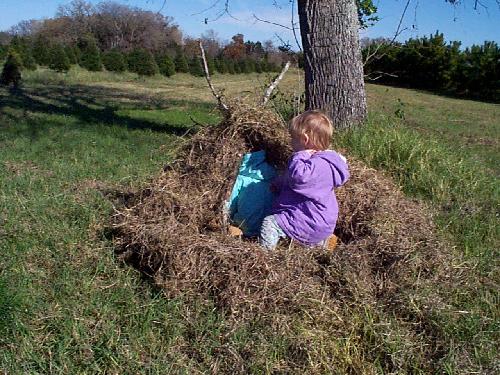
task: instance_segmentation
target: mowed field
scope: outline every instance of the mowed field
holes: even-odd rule
[[[182,299],[168,300],[135,270],[119,262],[105,233],[106,223],[119,199],[103,195],[106,190],[127,190],[142,186],[175,156],[176,147],[202,124],[217,124],[219,117],[205,79],[179,74],[169,79],[158,77],[144,79],[132,74],[90,73],[74,68],[67,75],[41,70],[26,73],[23,90],[14,95],[0,87],[0,344],[0,370],[6,373],[133,373],[215,373],[220,355],[252,346],[258,331],[243,327],[221,343],[225,317],[215,311],[198,306],[186,306]],[[497,351],[499,340],[499,183],[500,105],[447,98],[413,90],[367,85],[370,116],[366,126],[334,135],[335,146],[393,177],[408,196],[425,201],[434,213],[442,235],[456,253],[455,272],[463,277],[460,284],[443,294],[448,308],[431,318],[446,346],[436,355],[434,367],[438,373],[495,373],[500,367]],[[352,348],[348,337],[358,333],[346,332],[345,340],[335,341],[340,353],[346,353],[346,369],[356,361],[374,362],[370,373],[385,373],[387,361],[397,363],[409,346],[391,338],[392,332],[367,318],[359,323],[362,330],[382,335],[376,347]],[[259,96],[271,77],[264,75],[214,75],[214,85],[229,97],[243,96],[249,99]],[[283,337],[277,337],[258,349],[259,360],[245,368],[252,373],[278,373],[291,358]],[[285,98],[302,91],[301,73],[293,70],[286,75],[274,104],[281,110],[287,106]],[[361,358],[357,352],[372,352],[371,358]],[[422,373],[417,364],[412,373]]]

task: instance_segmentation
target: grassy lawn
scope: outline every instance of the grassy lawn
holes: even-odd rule
[[[208,365],[219,351],[266,343],[261,360],[252,367],[253,373],[266,373],[287,359],[287,338],[273,337],[261,327],[244,327],[225,339],[227,347],[221,348],[219,335],[224,325],[224,318],[213,311],[183,304],[182,300],[167,300],[134,270],[116,261],[110,242],[101,235],[103,226],[113,209],[113,202],[102,192],[113,187],[124,190],[142,185],[175,154],[175,148],[189,132],[197,130],[195,123],[214,124],[219,119],[205,81],[188,75],[176,75],[171,80],[158,77],[143,79],[131,74],[89,73],[73,68],[68,74],[39,71],[26,73],[24,90],[15,96],[0,88],[0,247],[3,256],[0,265],[0,369],[6,373],[197,373],[216,371]],[[374,166],[391,174],[408,195],[424,200],[435,209],[440,228],[457,250],[456,273],[464,273],[463,284],[441,293],[451,308],[435,318],[453,344],[440,361],[441,373],[492,372],[500,366],[496,356],[499,330],[498,289],[498,247],[499,168],[500,110],[498,105],[445,98],[417,91],[368,85],[370,120],[365,128],[337,135],[336,143]],[[216,75],[213,83],[228,95],[256,95],[270,78],[265,75],[252,74],[243,76]],[[282,91],[289,93],[302,90],[298,72],[291,71],[281,85]],[[332,337],[332,345],[350,345]]]

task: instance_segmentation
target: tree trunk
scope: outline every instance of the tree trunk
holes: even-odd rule
[[[344,128],[361,123],[366,117],[366,102],[362,61],[358,34],[359,24],[355,0],[298,0],[298,7],[300,27],[304,56],[306,109],[320,109],[326,112],[331,118],[336,128]]]

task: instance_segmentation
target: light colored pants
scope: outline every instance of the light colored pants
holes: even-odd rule
[[[261,228],[259,238],[259,243],[265,248],[269,250],[275,249],[281,237],[282,238],[287,238],[287,236],[283,230],[279,226],[273,214],[264,218]]]
[[[261,228],[259,237],[259,241],[260,245],[269,250],[275,249],[280,239],[288,237],[278,224],[274,215],[269,215],[264,218]],[[328,244],[329,238],[328,238],[315,245],[308,247],[314,247],[316,246],[326,248]]]

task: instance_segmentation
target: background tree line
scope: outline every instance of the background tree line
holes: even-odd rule
[[[446,42],[443,34],[436,31],[434,35],[418,38],[412,38],[403,43],[393,43],[389,40],[381,39],[362,39],[363,55],[365,59],[372,55],[365,65],[365,75],[369,79],[382,84],[429,90],[464,97],[500,102],[500,49],[497,43],[492,41],[487,41],[482,44],[461,49],[461,43],[457,41]]]
[[[68,71],[72,64],[77,64],[91,71],[99,71],[103,69],[116,72],[131,71],[143,75],[152,75],[159,73],[169,76],[177,72],[190,73],[196,75],[203,75],[197,40],[184,36],[171,17],[110,1],[101,2],[95,6],[83,0],[75,0],[67,5],[60,6],[55,17],[50,19],[22,21],[6,32],[0,33],[0,60],[5,59],[9,51],[15,52],[24,69],[35,69],[37,65],[45,66],[58,71]],[[241,73],[279,71],[284,61],[289,59],[293,52],[285,48],[276,48],[271,41],[261,42],[244,41],[243,34],[236,34],[230,42],[222,42],[212,30],[202,36],[208,59],[209,69],[213,72],[236,74]]]

